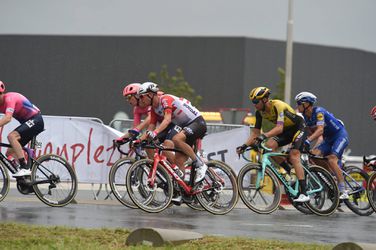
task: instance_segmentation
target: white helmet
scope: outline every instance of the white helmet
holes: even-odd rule
[[[315,95],[309,92],[302,92],[297,95],[296,94],[295,100],[298,104],[301,103],[308,102],[306,103],[314,104],[316,102],[317,98]]]
[[[160,90],[159,89],[158,85],[152,82],[144,82],[140,87],[138,91],[138,94],[142,95],[143,94],[150,93],[148,92],[156,93]]]

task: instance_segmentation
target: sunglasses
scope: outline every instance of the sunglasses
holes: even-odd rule
[[[255,99],[251,101],[253,102],[252,103],[256,105],[257,104],[261,101],[259,99]]]

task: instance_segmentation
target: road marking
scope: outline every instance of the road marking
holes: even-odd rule
[[[309,228],[313,228],[313,226],[312,225],[296,224],[283,224],[280,226],[287,227],[296,227]],[[275,223],[271,224],[263,224],[257,223],[259,224],[253,223],[245,223],[242,225],[253,226],[276,226],[276,224]]]

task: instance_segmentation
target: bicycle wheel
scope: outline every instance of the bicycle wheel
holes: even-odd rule
[[[133,203],[128,194],[126,186],[126,176],[128,169],[135,161],[135,159],[126,157],[127,158],[122,158],[116,161],[111,168],[109,174],[109,182],[111,190],[117,200],[122,204],[127,207],[132,208],[137,208],[137,206]]]
[[[367,197],[367,191],[366,193],[367,184],[369,177],[367,173],[361,169],[357,167],[353,166],[349,166],[344,169],[347,174],[344,174],[345,182],[345,187],[349,192],[349,199],[344,200],[344,202],[350,210],[357,214],[361,216],[369,216],[374,212]]]
[[[48,154],[40,157],[33,163],[31,175],[31,179],[36,196],[44,203],[53,207],[61,207],[70,203],[74,198],[77,192],[77,178],[75,172],[68,162],[60,156],[53,154]]]
[[[0,202],[5,198],[9,191],[10,185],[10,181],[8,172],[1,162],[0,163]]]
[[[338,206],[339,202],[339,194],[337,185],[335,181],[329,172],[323,168],[319,166],[315,165],[310,165],[309,169],[309,173],[305,171],[305,175],[307,183],[307,192],[311,199],[305,203],[308,208],[314,213],[321,216],[326,216],[330,215],[335,212]],[[320,191],[320,185],[322,186]]]
[[[375,212],[376,212],[376,172],[374,172],[369,178],[367,185],[367,196],[370,204]]]
[[[148,181],[149,179],[149,174],[152,169],[153,165],[153,161],[148,159],[143,159],[136,162],[129,167],[126,178],[127,191],[131,199],[135,205],[144,211],[151,213],[155,213],[160,212],[167,208],[171,201],[173,194],[173,184],[168,172],[159,164],[156,170],[156,175],[153,188],[150,186]]]
[[[250,163],[242,167],[238,175],[238,179],[239,193],[241,198],[243,202],[248,208],[257,213],[262,214],[267,214],[271,213],[277,209],[281,201],[281,191],[278,179],[272,171],[268,168],[265,169],[265,173],[261,181],[261,172],[262,168],[260,164],[254,163]]]
[[[203,208],[209,212],[216,215],[221,215],[226,214],[232,210],[236,205],[239,197],[237,184],[236,179],[236,175],[228,165],[220,161],[212,160],[206,163],[208,168],[205,176],[203,181],[201,183],[202,187],[202,191],[196,194],[196,198]]]
[[[294,207],[296,209],[302,213],[305,214],[312,214],[312,211],[307,207],[305,203],[295,202],[293,201],[294,197],[291,196],[287,190],[286,186],[285,188],[285,192],[287,196],[287,198],[289,201]]]

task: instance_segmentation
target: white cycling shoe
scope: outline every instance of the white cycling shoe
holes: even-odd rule
[[[29,169],[24,169],[22,168],[11,176],[16,177],[30,176],[31,174],[31,170]]]
[[[208,166],[204,163],[202,163],[202,165],[196,168],[196,173],[194,182],[195,184],[200,182],[204,179],[206,172],[208,168]]]
[[[293,200],[295,202],[302,203],[306,202],[310,200],[310,197],[304,194],[300,194],[299,197]]]

